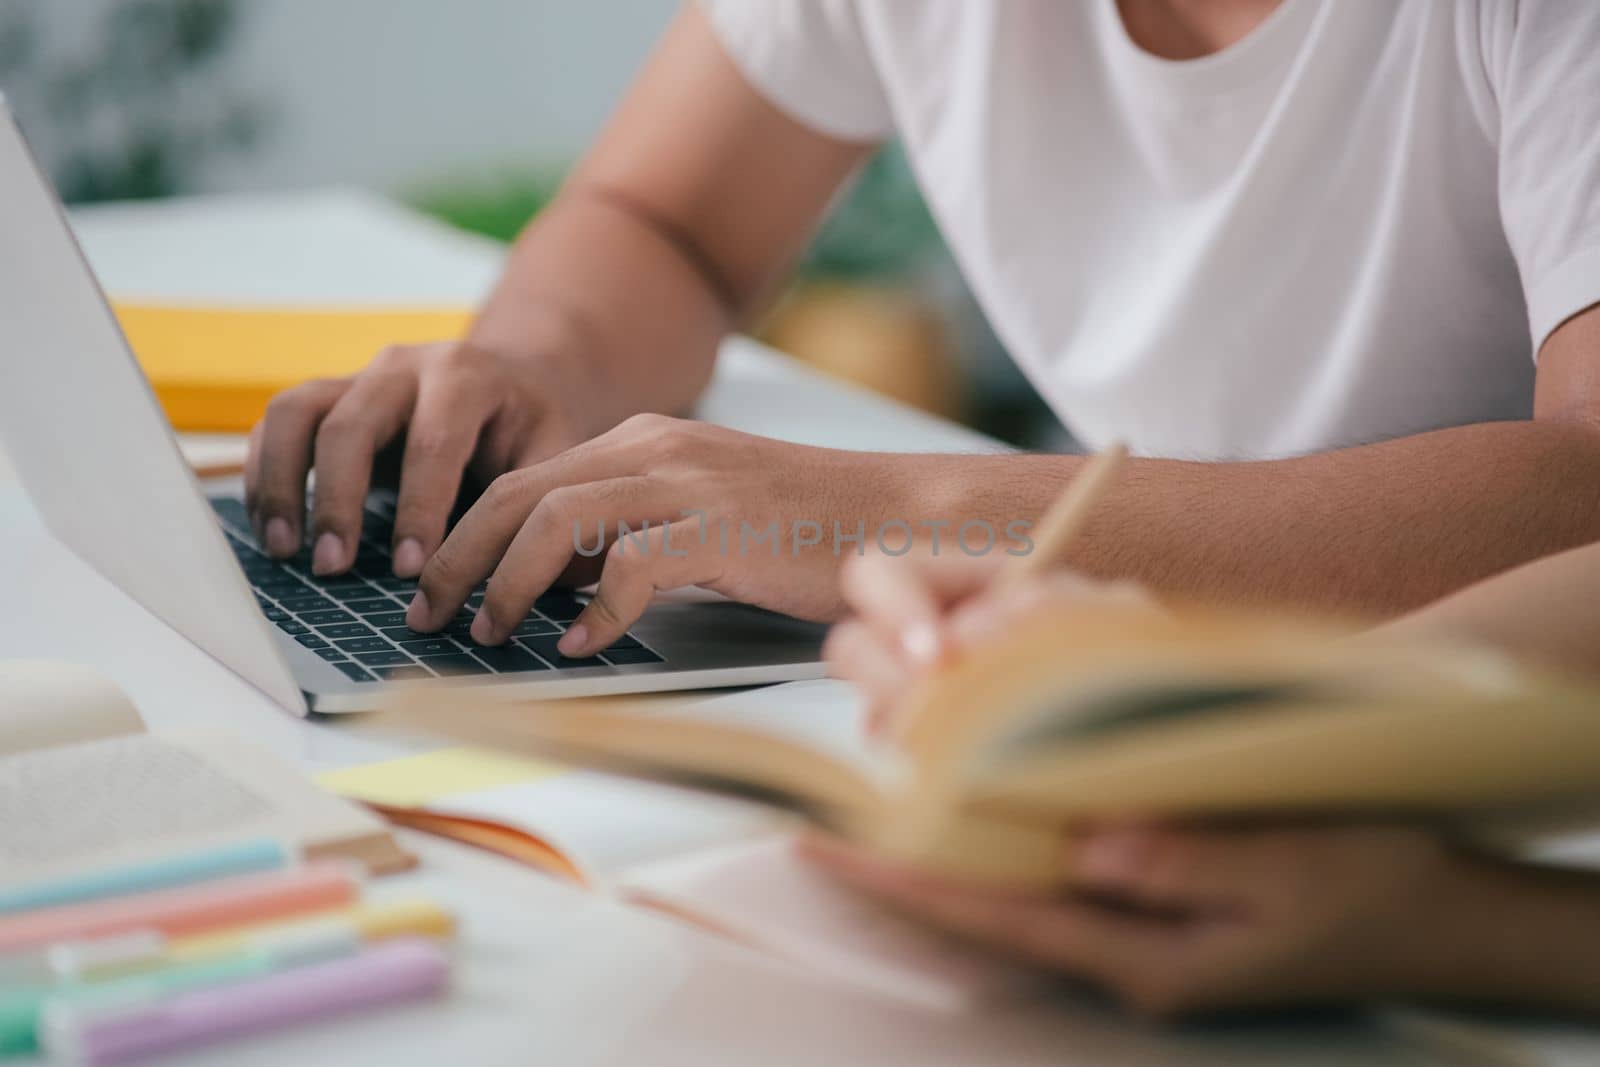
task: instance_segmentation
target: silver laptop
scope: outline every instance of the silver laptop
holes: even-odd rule
[[[352,573],[325,580],[311,576],[305,557],[279,564],[256,551],[241,501],[228,495],[206,496],[190,471],[66,223],[60,204],[0,100],[0,435],[23,484],[54,535],[157,616],[285,707],[299,713],[372,709],[382,685],[496,685],[527,696],[564,696],[766,683],[821,676],[821,627],[727,601],[658,603],[613,647],[583,662],[563,659],[554,644],[582,605],[582,598],[560,590],[546,594],[504,647],[478,647],[466,634],[479,597],[440,635],[414,634],[402,622],[413,584],[393,577],[386,552],[394,499],[379,492],[369,500],[362,547]]]

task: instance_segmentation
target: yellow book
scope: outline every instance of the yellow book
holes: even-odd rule
[[[113,306],[129,342],[174,428],[186,431],[245,432],[260,419],[271,396],[308,379],[352,375],[387,345],[453,339],[464,335],[473,311],[459,307],[372,307],[326,308],[190,306],[119,302]]]

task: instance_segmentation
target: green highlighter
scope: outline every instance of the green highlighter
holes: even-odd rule
[[[307,938],[302,944],[271,949],[250,949],[223,956],[102,981],[36,985],[0,993],[0,1056],[29,1054],[38,1050],[38,1033],[42,1016],[55,1004],[69,1005],[74,1011],[92,1013],[98,1008],[118,1010],[161,1001],[189,990],[247,980],[299,965],[348,954],[360,947],[359,939],[348,937]]]
[[[42,991],[24,990],[0,995],[0,1056],[14,1056],[28,1054],[37,1050],[37,1021],[43,995]]]

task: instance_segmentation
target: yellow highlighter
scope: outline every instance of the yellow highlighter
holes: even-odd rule
[[[353,905],[315,915],[242,926],[216,933],[169,939],[138,934],[128,937],[55,945],[48,956],[55,981],[100,981],[129,974],[150,972],[255,952],[312,956],[335,954],[339,950],[407,935],[443,940],[453,936],[455,919],[435,903],[419,898],[389,902]]]

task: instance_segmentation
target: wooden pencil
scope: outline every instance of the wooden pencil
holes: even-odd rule
[[[1126,446],[1118,441],[1095,455],[1068,484],[1037,524],[1033,550],[1026,555],[1012,557],[994,581],[997,590],[1010,589],[1043,571],[1062,562],[1067,550],[1081,531],[1089,516],[1116,478],[1128,454]]]

